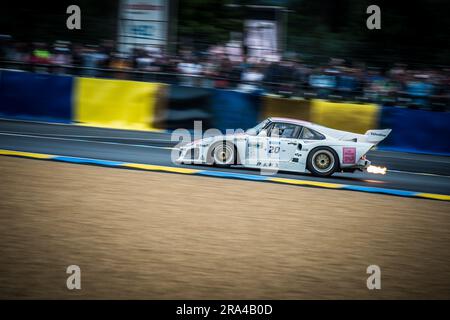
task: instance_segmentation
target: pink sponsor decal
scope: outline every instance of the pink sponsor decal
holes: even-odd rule
[[[346,164],[352,164],[356,163],[356,148],[352,147],[343,147],[343,163]]]

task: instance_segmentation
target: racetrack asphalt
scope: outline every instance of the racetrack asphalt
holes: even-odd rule
[[[226,169],[203,166],[191,166],[172,163],[170,156],[175,142],[172,142],[170,133],[121,130],[89,127],[76,125],[41,123],[21,121],[0,120],[0,149],[4,149],[29,152],[117,161],[209,170],[216,170],[252,174],[259,174],[258,170],[235,168]],[[375,165],[385,166],[389,169],[386,175],[378,175],[365,172],[349,173],[337,173],[328,178],[315,177],[307,174],[277,173],[275,177],[306,180],[353,185],[385,188],[450,195],[450,157],[386,151],[370,151],[366,157]]]

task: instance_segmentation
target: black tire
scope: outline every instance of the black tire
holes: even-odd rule
[[[209,153],[208,151],[208,163],[220,167],[228,167],[236,163],[237,155],[237,151],[233,143],[226,141],[216,142],[211,148]]]
[[[307,162],[307,168],[313,175],[318,176],[326,177],[327,176],[331,176],[334,172],[338,170],[339,166],[339,159],[335,151],[328,147],[317,147],[311,151],[308,155]]]

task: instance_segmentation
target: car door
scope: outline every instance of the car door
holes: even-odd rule
[[[300,133],[302,128],[301,126],[289,123],[283,123],[275,123],[268,134],[267,157],[267,161],[274,164],[281,170],[290,170],[297,165],[296,158],[297,148],[299,144],[298,136]]]
[[[247,137],[247,142],[245,160],[245,165],[249,167],[259,167],[267,161],[268,145],[269,138],[268,140],[267,132],[270,132],[270,129],[273,124],[269,123],[258,135],[254,136],[251,135]]]

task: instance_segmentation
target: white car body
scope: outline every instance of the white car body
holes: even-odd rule
[[[277,170],[304,173],[308,171],[318,176],[328,176],[335,172],[345,171],[350,172],[357,170],[364,170],[370,165],[370,161],[365,158],[366,153],[377,144],[389,135],[392,129],[376,130],[370,130],[363,134],[353,133],[329,128],[309,122],[286,118],[268,118],[253,128],[249,129],[246,133],[214,136],[198,140],[180,147],[180,153],[177,162],[188,164],[201,164],[226,166],[237,165],[248,168],[272,168]],[[327,163],[329,167],[324,169],[323,163]],[[227,152],[232,154],[227,156]]]

